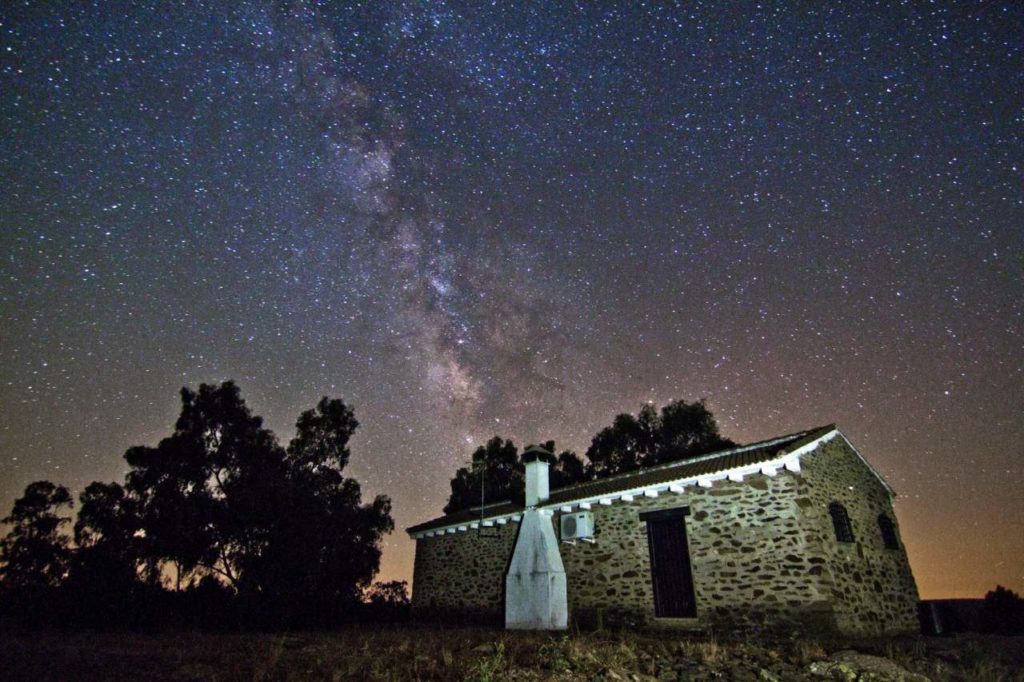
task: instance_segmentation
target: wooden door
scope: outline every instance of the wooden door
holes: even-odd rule
[[[646,520],[656,617],[672,618],[695,617],[696,611],[693,582],[686,532],[685,515],[686,510],[666,510],[642,515],[641,519]]]

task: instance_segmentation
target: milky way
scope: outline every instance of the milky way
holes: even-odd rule
[[[753,4],[585,3],[160,3],[7,3],[0,11],[0,506],[5,510],[27,482],[44,477],[74,487],[123,477],[125,447],[157,441],[173,425],[179,386],[235,378],[252,407],[286,440],[299,413],[327,394],[354,404],[360,422],[350,467],[369,493],[391,494],[400,528],[440,513],[452,474],[477,445],[496,433],[524,444],[549,438],[581,452],[616,413],[678,398],[705,398],[732,440],[751,441],[835,421],[894,485],[903,534],[924,597],[976,595],[999,583],[1024,590],[1024,445],[1024,100],[1024,10],[1013,4],[842,3],[833,7],[761,7]],[[383,578],[410,578],[412,544],[399,530],[386,543]]]

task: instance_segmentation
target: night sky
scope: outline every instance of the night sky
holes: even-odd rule
[[[381,578],[411,579],[413,544],[400,529],[440,514],[452,475],[477,445],[496,433],[524,444],[548,439],[581,452],[616,413],[680,398],[706,398],[727,436],[744,443],[835,421],[898,491],[897,515],[923,598],[982,595],[998,583],[1024,591],[1024,5],[1017,3],[685,3],[612,3],[274,2],[4,2],[0,17],[0,513],[31,480],[46,478],[80,491],[90,480],[121,480],[127,446],[155,443],[173,427],[180,386],[235,379],[249,404],[286,442],[298,414],[326,394],[353,404],[360,422],[349,470],[369,494],[389,493],[398,529],[386,542]]]

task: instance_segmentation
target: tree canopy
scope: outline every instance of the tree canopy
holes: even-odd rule
[[[67,488],[47,481],[37,481],[27,486],[22,497],[16,500],[10,515],[1,521],[11,526],[8,535],[0,540],[0,578],[5,588],[24,591],[58,587],[66,576],[70,558],[68,537],[60,531],[70,521],[70,517],[62,516],[62,512],[72,507],[72,498]]]
[[[329,614],[361,601],[379,567],[382,537],[393,530],[390,499],[381,495],[364,505],[359,483],[343,474],[350,457],[349,443],[359,424],[352,409],[341,400],[324,398],[297,419],[295,436],[285,449],[246,404],[236,385],[231,381],[181,390],[181,411],[172,432],[155,446],[133,446],[124,454],[129,467],[124,484],[93,482],[81,493],[81,510],[74,528],[75,548],[59,529],[70,520],[59,513],[72,502],[67,489],[44,481],[31,484],[6,520],[13,529],[0,543],[4,587],[34,580],[56,587],[68,578],[67,584],[113,601],[130,602],[126,595],[146,585],[158,589],[169,577],[174,590],[201,589],[206,594],[232,594],[272,622],[307,622],[312,614]]]
[[[736,445],[732,441],[721,436],[716,420],[703,400],[688,403],[684,400],[677,400],[662,407],[660,413],[650,404],[643,406],[637,415],[621,414],[615,417],[612,425],[601,430],[594,438],[586,453],[594,476],[600,478],[630,471],[643,467],[688,459]]]
[[[481,477],[482,481],[484,503],[490,503],[522,497],[524,488],[524,470],[516,445],[511,441],[495,436],[484,445],[477,448],[472,455],[470,467],[460,467],[451,481],[451,493],[448,502],[444,508],[446,514],[455,511],[481,505]]]
[[[550,486],[555,489],[597,478],[615,475],[648,466],[687,459],[733,446],[733,442],[721,435],[715,418],[703,400],[688,403],[683,399],[666,404],[659,412],[652,404],[644,405],[636,416],[626,413],[616,415],[612,424],[597,433],[586,453],[587,462],[571,451],[566,450],[558,454],[550,472]],[[522,500],[524,467],[513,441],[496,436],[473,452],[472,466],[459,468],[451,482],[452,491],[443,513],[477,507],[481,504],[481,477],[483,477],[483,499],[486,504],[507,500]],[[556,453],[554,440],[540,444],[550,452]]]

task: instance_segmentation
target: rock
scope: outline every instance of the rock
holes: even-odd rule
[[[494,643],[488,642],[473,647],[472,651],[477,653],[481,653],[490,654],[495,653],[497,649]]]
[[[766,669],[761,668],[758,675],[758,679],[764,682],[782,682],[782,679],[774,673]]]
[[[850,650],[844,650],[833,654],[827,661],[818,661],[811,663],[808,669],[811,676],[847,682],[930,682],[929,678],[909,671],[886,658],[864,654]]]

